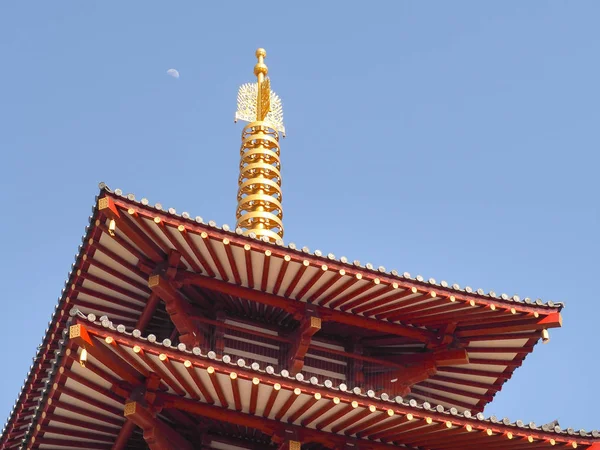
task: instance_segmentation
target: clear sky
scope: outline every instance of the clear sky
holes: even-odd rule
[[[599,300],[594,293],[600,267],[598,183],[600,44],[598,25],[600,3],[594,1],[312,2],[178,2],[138,1],[116,2],[49,1],[35,3],[5,0],[0,3],[0,186],[3,196],[0,230],[2,297],[0,304],[2,355],[0,423],[9,413],[64,284],[94,202],[98,181],[220,224],[234,225],[241,125],[233,125],[237,87],[253,79],[254,49],[265,46],[273,89],[283,98],[288,136],[282,144],[285,241],[361,261],[496,292],[566,302],[563,329],[551,330],[551,343],[539,346],[484,412],[540,424],[559,418],[562,427],[599,428]],[[178,80],[165,73],[171,67],[181,72]]]

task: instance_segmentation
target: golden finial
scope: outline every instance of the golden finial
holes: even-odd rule
[[[254,234],[258,237],[265,237],[274,242],[283,237],[280,161],[279,131],[285,136],[281,100],[270,88],[270,81],[267,76],[268,68],[264,62],[266,51],[260,47],[256,52],[257,62],[253,69],[258,82],[243,84],[239,90],[235,121],[242,120],[250,123],[246,125],[242,133],[242,139],[238,197],[238,204],[236,214],[237,226],[243,230],[245,235]]]

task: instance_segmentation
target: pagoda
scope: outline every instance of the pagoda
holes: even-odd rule
[[[428,450],[523,449],[600,449],[600,432],[563,428],[556,422],[542,425],[483,416],[482,411],[539,341],[548,342],[550,329],[560,327],[562,304],[489,293],[353,261],[283,242],[280,137],[285,133],[281,100],[271,89],[264,49],[258,49],[254,71],[257,81],[240,87],[236,119],[248,122],[242,130],[236,228],[193,217],[102,185],[73,267],[32,365],[0,437],[1,449],[182,449],[390,450],[396,448]]]

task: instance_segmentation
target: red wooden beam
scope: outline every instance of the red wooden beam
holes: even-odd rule
[[[500,323],[495,323],[492,325],[475,325],[460,327],[457,328],[456,335],[461,338],[477,336],[482,336],[487,334],[508,333],[537,330],[560,327],[562,326],[562,318],[560,313],[556,312],[540,317],[524,321],[521,321],[517,324],[511,321]]]
[[[322,398],[321,394],[317,392],[311,397],[303,404],[292,414],[288,417],[287,422],[289,423],[293,423],[297,420],[316,403]]]
[[[279,383],[275,383],[277,384],[274,384],[273,388],[263,411],[263,417],[268,418],[272,410],[272,408],[274,404],[281,389],[281,385]]]
[[[274,417],[275,420],[280,421],[281,419],[287,412],[298,398],[301,393],[301,389],[296,388],[292,391],[291,391],[289,396],[283,405],[278,410]]]
[[[307,314],[301,321],[298,328],[290,337],[292,344],[289,352],[287,364],[286,364],[292,374],[295,374],[301,371],[304,365],[304,358],[310,346],[312,336],[318,332],[321,328],[321,319],[313,315]]]
[[[251,395],[250,399],[249,414],[254,415],[256,411],[257,404],[260,379],[256,377],[255,376],[252,380]]]
[[[178,433],[166,424],[155,417],[155,416],[149,409],[134,401],[129,401],[125,406],[124,414],[127,419],[133,422],[144,431],[144,437],[151,450],[168,450],[174,447],[181,450],[193,450],[194,446]]]
[[[467,349],[461,348],[456,349],[442,349],[431,352],[426,352],[409,354],[391,355],[381,355],[385,358],[398,364],[410,365],[415,364],[420,364],[428,362],[434,363],[438,367],[460,365],[468,364],[470,362]]]
[[[222,309],[218,309],[215,314],[216,318],[213,335],[214,337],[214,350],[218,357],[222,357],[224,353],[225,343],[225,330],[226,312]]]
[[[346,294],[331,302],[328,306],[333,309],[340,307],[341,310],[345,311],[350,308],[345,307],[347,303],[358,296],[372,289],[380,286],[369,282],[364,284],[363,286],[352,291]],[[382,290],[377,288],[377,297],[382,292],[388,292],[385,288]],[[364,277],[359,273],[354,276],[357,277],[360,275],[360,280]],[[327,306],[324,300],[321,304],[323,306]],[[368,297],[368,294],[363,298]]]
[[[362,438],[368,436],[369,439],[375,440],[380,439],[384,437],[384,431],[387,431],[395,429],[401,425],[409,424],[401,428],[406,429],[412,425],[409,422],[413,421],[413,414],[406,414],[386,421],[382,421],[378,424],[361,432],[357,433],[357,437]],[[420,425],[418,421],[414,424],[418,426]]]
[[[214,400],[211,395],[206,386],[196,371],[196,370],[192,364],[189,360],[184,360],[184,366],[192,378],[198,389],[202,394],[206,402],[210,404],[214,404]]]
[[[305,306],[300,302],[266,293],[199,275],[180,272],[175,280],[183,284],[190,284],[213,290],[259,303],[283,309],[292,315],[304,316]],[[408,337],[423,342],[435,341],[436,333],[412,327],[380,321],[315,305],[313,310],[324,320],[364,328],[385,333]]]
[[[223,444],[237,448],[241,449],[254,450],[265,450],[264,444],[260,443],[255,444],[250,441],[246,439],[240,438],[236,438],[224,436],[217,434],[213,434],[205,433],[202,435],[201,444],[202,444],[199,448],[203,450],[208,449],[214,449],[213,443],[218,444]]]
[[[358,402],[352,400],[352,404],[348,404],[341,408],[335,413],[315,424],[315,426],[318,431],[324,428],[348,414],[358,407]]]
[[[113,220],[117,223],[117,228],[122,232],[146,255],[155,262],[163,261],[165,256],[155,243],[145,234],[141,232],[137,226],[128,218],[126,214],[121,215],[114,201],[111,197],[106,196],[99,199],[98,204],[98,210],[107,217]]]
[[[135,328],[143,332],[146,328],[152,319],[160,301],[160,297],[156,293],[152,293],[147,300],[144,309],[142,313],[138,319]]]
[[[242,411],[242,404],[240,391],[239,387],[238,378],[237,374],[235,372],[231,372],[230,375],[230,380],[234,399],[235,409],[238,411]]]
[[[268,435],[280,434],[286,430],[292,431],[301,442],[310,442],[319,443],[329,448],[335,448],[335,446],[343,446],[347,443],[353,445],[356,449],[383,450],[390,450],[397,449],[397,446],[368,441],[364,441],[308,428],[287,424],[282,424],[273,420],[254,416],[239,412],[197,402],[169,394],[157,393],[157,401],[159,405],[169,408],[175,408],[222,422],[256,429]]]
[[[404,289],[400,290],[396,289],[396,293],[372,302],[368,302],[394,290],[392,286],[384,286],[383,288],[355,300],[342,306],[341,309],[345,311],[350,309],[355,314],[363,313],[366,315],[370,315],[373,311],[377,311],[381,307],[395,301],[407,299],[407,298],[415,295],[419,292],[415,286],[408,289]]]
[[[296,301],[301,301],[305,294],[316,284],[318,280],[326,274],[328,270],[328,266],[323,263],[317,270],[311,278],[309,279],[295,296]]]
[[[273,292],[273,294],[277,295],[278,293],[284,278],[290,261],[291,261],[291,257],[289,255],[285,255],[274,285]],[[237,283],[240,284],[242,283]]]
[[[319,298],[323,294],[332,286],[338,281],[342,279],[346,274],[345,269],[340,269],[338,273],[331,276],[327,282],[323,283],[323,285],[312,294],[307,300],[308,303],[315,303]]]
[[[188,231],[185,226],[179,224],[178,229],[182,236],[200,263],[204,270],[210,277],[214,277],[215,273],[212,269],[210,265],[197,246],[194,242],[193,239]]]
[[[338,405],[340,401],[339,397],[334,397],[331,402],[330,400],[322,406],[320,408],[313,412],[307,417],[302,420],[301,425],[304,427],[308,426],[320,417],[325,414]]]
[[[228,281],[229,279],[222,263],[215,250],[212,240],[206,232],[202,232],[200,235],[214,263],[217,268],[219,274],[224,281]]]
[[[230,265],[231,270],[234,276],[234,281],[238,284],[242,284],[241,279],[239,271],[233,254],[232,247],[228,238],[223,239],[223,243],[227,256],[228,261]]]
[[[173,365],[166,354],[162,353],[159,356],[159,360],[164,367],[170,372],[177,381],[179,385],[183,387],[189,394],[193,399],[200,400],[200,396],[196,392],[187,380]]]
[[[167,312],[169,313],[171,320],[180,334],[179,340],[188,346],[193,347],[201,345],[204,340],[204,331],[201,326],[193,321],[193,311],[191,306],[174,287],[170,281],[162,274],[155,274],[150,277],[148,281],[149,288],[165,302]]]
[[[139,384],[142,380],[142,376],[133,368],[114,353],[102,345],[95,345],[85,327],[79,324],[71,326],[69,332],[70,336],[70,340],[87,350],[87,352],[102,362],[111,370],[120,377],[134,385]]]
[[[349,279],[343,283],[320,301],[318,305],[325,306],[329,303],[335,298],[341,294],[346,291],[355,284],[362,279],[362,274],[358,273],[354,277]],[[329,307],[334,308],[334,306],[332,305]]]
[[[428,379],[437,373],[437,369],[434,363],[429,361],[403,369],[376,375],[367,376],[365,380],[371,384],[377,385],[379,383],[386,384],[390,382],[394,383],[398,388],[394,390],[401,395],[407,395],[410,391],[410,387],[420,382]]]
[[[169,241],[177,251],[185,259],[195,272],[202,273],[202,267],[198,264],[185,247],[185,246],[180,243],[174,235],[171,227],[157,217],[156,217],[154,221],[163,234]]]
[[[180,395],[185,395],[185,391],[179,386],[164,369],[160,366],[138,345],[134,345],[133,348],[134,353],[137,354],[152,371],[160,376],[170,388]]]
[[[218,376],[213,366],[209,366],[207,369],[207,372],[212,385],[216,393],[220,403],[222,407],[226,408],[230,407],[227,401],[222,387],[219,381]]]
[[[297,285],[300,280],[310,265],[309,260],[303,260],[302,263],[296,272],[292,280],[283,295],[286,298],[291,296]],[[252,288],[251,284],[248,285]]]
[[[123,426],[120,431],[110,450],[124,450],[136,426],[134,422],[128,419]]]

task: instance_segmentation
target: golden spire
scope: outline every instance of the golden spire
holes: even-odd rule
[[[254,68],[254,73],[257,78],[257,83],[247,83],[241,86],[238,93],[238,101],[235,119],[251,122],[243,128],[241,154],[237,210],[236,212],[237,226],[243,230],[245,235],[254,234],[261,238],[265,237],[274,242],[283,238],[281,177],[280,170],[280,160],[279,133],[285,136],[281,100],[270,88],[270,81],[267,75],[268,69],[264,61],[267,52],[260,47],[255,53],[258,61]]]

